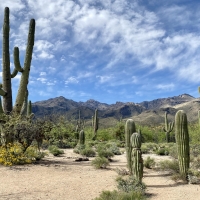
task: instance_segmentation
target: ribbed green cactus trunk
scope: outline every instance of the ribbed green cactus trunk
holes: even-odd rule
[[[10,62],[9,42],[9,33],[10,29],[9,14],[9,9],[7,6],[4,11],[4,15],[3,34],[3,58],[2,56],[3,64],[2,76],[3,80],[3,88],[2,88],[6,93],[6,95],[3,95],[3,109],[6,114],[9,114],[12,110],[12,94],[11,81]]]
[[[133,174],[137,181],[142,182],[143,174],[143,162],[141,148],[141,138],[140,134],[135,132],[131,136],[132,153],[132,170]]]
[[[125,144],[126,150],[127,166],[130,173],[131,175],[132,173],[132,155],[131,157],[132,152],[132,148],[130,139],[132,134],[137,131],[136,130],[136,129],[134,121],[132,119],[128,119],[126,122],[125,127]]]
[[[189,142],[189,135],[188,130],[187,117],[186,113],[182,110],[180,110],[176,113],[175,118],[175,135],[176,139],[178,156],[179,168],[181,176],[187,180],[188,171],[190,162]]]

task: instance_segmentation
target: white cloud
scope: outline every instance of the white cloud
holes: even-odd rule
[[[172,83],[168,84],[159,84],[155,87],[158,89],[165,90],[165,91],[169,91],[170,89],[170,91],[174,89],[175,85]]]
[[[46,83],[47,81],[47,79],[45,78],[37,78],[37,80],[43,82],[41,83]]]
[[[45,72],[40,72],[40,76],[46,76],[47,73]]]
[[[65,82],[65,84],[71,84],[69,83],[76,84],[80,82],[74,77],[69,77]]]

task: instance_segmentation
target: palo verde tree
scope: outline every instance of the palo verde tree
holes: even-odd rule
[[[23,68],[21,66],[19,56],[19,49],[18,47],[14,47],[14,53],[13,51],[14,59],[14,64],[15,66],[13,71],[11,74],[10,65],[9,40],[10,25],[9,18],[9,9],[7,6],[4,11],[3,35],[3,58],[2,56],[3,64],[2,77],[3,81],[0,88],[0,95],[3,96],[3,110],[5,114],[8,114],[13,111],[14,112],[18,114],[20,114],[23,104],[24,100],[26,97],[30,68],[34,43],[35,27],[35,20],[33,19],[30,20],[29,30],[28,37],[25,60]],[[21,72],[21,78],[15,103],[14,108],[12,105],[12,91],[11,78],[13,78],[18,74],[16,73]]]

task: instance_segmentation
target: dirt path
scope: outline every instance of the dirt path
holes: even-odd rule
[[[91,161],[78,162],[74,162],[76,155],[70,150],[65,150],[65,155],[62,157],[56,157],[50,156],[44,159],[40,164],[34,165],[7,167],[0,166],[0,200],[75,200],[91,200],[98,196],[104,190],[111,190],[117,189],[115,180],[118,175],[114,169],[119,168],[126,168],[126,163],[125,154],[113,158],[114,162],[112,162],[108,170],[96,170],[91,165]],[[154,200],[182,200],[195,199],[200,200],[200,185],[179,185],[170,180],[169,176],[150,170],[145,169],[143,182],[146,182],[149,199]]]

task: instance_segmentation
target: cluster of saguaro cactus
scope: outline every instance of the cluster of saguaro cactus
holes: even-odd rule
[[[163,129],[166,134],[166,141],[167,143],[170,142],[170,132],[172,132],[174,126],[174,122],[172,122],[168,123],[167,112],[165,112],[165,127]]]
[[[140,134],[135,132],[136,133],[133,133],[131,137],[132,151],[132,170],[133,174],[137,181],[138,180],[140,182],[142,181],[143,173],[143,162],[141,148],[141,136]]]
[[[190,158],[189,141],[189,135],[188,130],[187,117],[186,113],[182,110],[180,110],[176,113],[175,118],[175,135],[176,139],[178,156],[179,168],[181,176],[187,180],[188,171],[190,162]]]
[[[98,109],[96,109],[95,112],[95,114],[93,118],[92,119],[92,123],[94,131],[93,141],[94,140],[96,140],[98,127],[99,127],[99,122],[98,113]]]
[[[21,111],[26,93],[28,83],[30,68],[34,43],[35,27],[35,20],[33,19],[30,20],[29,31],[27,45],[24,65],[22,68],[21,66],[19,58],[19,48],[17,47],[14,48],[14,66],[15,64],[14,70],[11,74],[10,71],[10,63],[9,42],[9,32],[10,28],[9,19],[9,9],[7,6],[4,11],[3,37],[3,71],[2,69],[3,84],[0,84],[0,95],[3,96],[3,110],[5,114],[9,113],[13,111],[19,114]],[[18,74],[16,73],[21,72],[21,78],[19,87],[14,107],[13,108],[12,99],[12,91],[11,78],[13,78]]]
[[[76,139],[78,139],[78,133],[82,130],[84,129],[85,123],[84,119],[81,120],[81,113],[79,109],[79,116],[77,121],[75,130],[76,134],[77,134]]]

